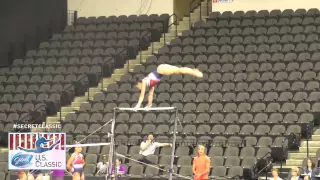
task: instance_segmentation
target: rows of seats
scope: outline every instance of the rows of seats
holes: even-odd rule
[[[127,15],[113,16],[104,17],[106,16],[92,17],[85,18],[87,17],[82,17],[78,18],[76,23],[80,25],[84,25],[97,24],[97,25],[102,24],[107,24],[114,23],[121,24],[126,22],[129,23],[134,23],[139,22],[141,23],[146,22],[150,22],[167,20],[169,17],[169,15],[167,14],[160,14],[162,15],[155,14],[145,15],[147,14],[143,14],[139,15],[133,15],[125,16]]]
[[[257,123],[276,123],[280,122],[287,123],[294,123],[311,122],[314,116],[310,113],[284,112],[278,113],[259,112],[255,113],[239,112],[234,112],[232,113],[189,113],[179,114],[179,120],[183,123],[196,123],[194,124],[203,123],[213,124],[218,123]],[[173,115],[162,113],[156,115],[152,113],[146,114],[135,113],[130,116],[126,114],[121,114],[117,116],[117,120],[121,123],[167,123],[173,121]],[[72,123],[78,123],[82,122],[89,123],[96,123],[107,122],[114,116],[110,111],[102,113],[102,112],[87,111],[87,112],[68,114],[65,118],[65,122]]]
[[[260,11],[212,13],[205,24],[201,21],[194,23],[191,29],[183,32],[181,37],[172,40],[169,45],[160,48],[158,54],[148,57],[145,64],[136,66],[132,72],[121,77],[119,82],[110,84],[105,92],[97,93],[89,103],[82,104],[77,112],[66,116],[62,128],[63,132],[73,133],[67,136],[68,141],[78,140],[100,128],[96,135],[90,136],[87,142],[109,141],[108,133],[111,127],[103,124],[113,118],[113,107],[134,107],[139,95],[139,90],[134,85],[148,73],[154,71],[159,64],[169,64],[200,69],[204,74],[204,79],[197,79],[187,75],[164,76],[156,89],[153,107],[165,107],[174,106],[179,109],[178,119],[175,167],[175,172],[181,175],[192,176],[191,160],[195,153],[195,144],[203,144],[207,145],[212,168],[210,175],[217,177],[226,177],[233,175],[249,177],[248,170],[262,169],[264,165],[255,164],[262,158],[271,157],[276,161],[285,160],[288,149],[306,135],[306,128],[312,126],[314,119],[314,112],[319,112],[319,87],[320,53],[316,52],[320,49],[319,38],[320,26],[319,9],[304,10],[300,9],[295,11],[291,10]],[[115,132],[116,136],[117,152],[128,155],[134,159],[139,159],[139,143],[151,132],[159,142],[171,142],[172,138],[174,114],[162,112],[118,112],[116,118]],[[113,32],[116,27],[126,32],[124,36],[137,32],[143,26],[153,27],[150,23],[138,23],[136,15],[124,18],[119,21],[111,18],[85,18],[75,27],[69,28],[67,33],[56,38],[60,39],[69,39],[67,45],[70,49],[91,49],[109,47],[109,43],[116,44],[118,40],[111,40],[107,37],[119,37]],[[169,164],[171,148],[160,148],[148,158],[160,166]],[[129,172],[138,177],[137,172],[149,174],[151,170],[131,161],[124,161],[129,168]],[[92,149],[87,154],[109,153],[107,149]],[[49,50],[51,45],[47,43],[43,49]],[[75,37],[82,38],[75,42]],[[86,29],[91,33],[83,33]]]
[[[166,90],[158,91],[160,93],[154,98],[156,102],[163,102],[167,101],[174,102],[188,101],[197,102],[227,102],[238,101],[236,102],[245,101],[251,102],[260,101],[269,101],[276,100],[282,102],[293,101],[291,102],[307,101],[312,102],[318,100],[319,96],[319,93],[310,89],[306,88],[301,88],[300,83],[293,84],[292,88],[282,89],[273,88],[269,88],[270,86],[265,85],[264,88],[258,88],[261,87],[259,83],[253,83],[249,85],[245,83],[239,83],[235,85],[231,83],[225,83],[223,87],[220,83],[212,83],[207,90],[212,93],[203,92],[202,88],[187,88],[179,88],[180,84],[177,85],[178,88],[173,87]],[[121,93],[116,95],[113,91],[105,94],[99,94],[94,97],[93,102],[99,102],[104,100],[114,102],[116,101],[121,102],[135,102],[134,99],[139,95],[136,93],[130,96],[126,91],[118,91]],[[250,88],[249,93],[243,90]],[[191,92],[196,90],[198,94]],[[302,92],[300,91],[307,90],[307,92]],[[287,85],[287,82],[282,83]],[[285,91],[287,90],[293,90],[291,91]],[[193,85],[188,84],[192,87]],[[186,94],[180,93],[185,92]],[[215,88],[212,86],[217,86]],[[179,89],[182,91],[177,91]]]
[[[230,102],[220,103],[213,102],[211,103],[187,103],[184,105],[181,103],[171,103],[173,104],[165,103],[159,103],[157,107],[167,107],[174,106],[184,113],[201,113],[205,112],[210,113],[216,113],[221,112],[228,113],[237,112],[241,113],[248,112],[254,113],[261,112],[273,113],[274,112],[293,112],[297,113],[312,112],[316,112],[319,106],[318,102],[312,105],[307,102],[302,102],[296,105],[292,103],[288,103],[281,105],[280,103],[270,102],[253,102],[252,104],[248,103],[234,103]],[[86,104],[86,107],[82,106],[83,107],[80,112],[84,112],[88,111],[95,112],[112,112],[113,108],[117,106],[117,104],[113,104],[107,103],[106,105],[103,103],[96,103],[91,106],[90,104]],[[127,103],[119,103],[120,107],[134,107],[134,103],[129,104]]]
[[[129,35],[130,39],[111,39],[107,40],[106,38],[95,38],[98,40],[75,40],[73,41],[65,40],[61,42],[59,41],[53,41],[49,44],[48,42],[41,43],[39,48],[48,50],[53,49],[58,49],[67,48],[71,49],[80,48],[93,48],[106,47],[104,48],[113,47],[124,47],[130,45],[134,45],[137,43],[137,39],[141,36],[145,37],[144,36],[148,37],[149,33],[146,31],[147,32],[143,32],[140,36],[139,34],[136,35],[135,36],[133,32],[132,35]]]
[[[200,64],[195,67],[210,76],[213,73],[219,73],[217,72],[228,73],[226,72],[242,73],[241,75],[245,76],[253,72],[258,72],[259,76],[264,80],[269,76],[278,77],[274,80],[286,80],[284,79],[293,80],[306,80],[319,79],[319,73],[317,76],[317,71],[319,71],[320,63],[304,62],[300,63],[294,62],[290,62],[286,65],[278,63],[266,62],[261,63],[224,63],[218,64],[214,63],[210,65],[202,65]],[[145,70],[144,67],[138,66],[135,68],[133,73],[141,73],[147,69],[148,70],[155,66],[152,65],[148,65]],[[166,80],[170,81],[174,81],[174,79],[178,77],[182,79],[183,75],[177,76],[167,77]],[[278,67],[282,65],[285,67]],[[284,70],[279,68],[284,68],[285,72]],[[240,74],[237,75],[240,76]]]
[[[201,124],[197,126],[192,124],[188,124],[181,126],[179,126],[177,132],[187,135],[194,134],[198,136],[201,135],[209,135],[211,136],[223,134],[226,135],[264,135],[269,134],[274,135],[285,134],[289,135],[293,133],[301,134],[301,129],[299,125],[290,124],[286,123],[281,125],[281,124],[270,126],[273,124],[265,125],[261,124],[257,125],[241,124],[226,125],[214,123],[209,125],[205,124]],[[173,126],[171,126],[164,124],[154,125],[156,124],[144,124],[144,125],[133,123],[135,124],[118,124],[115,128],[115,134],[147,135],[153,132],[153,134],[157,135],[166,134],[172,134],[173,130]],[[78,133],[85,134],[90,133],[97,129],[101,128],[101,124],[90,124],[81,123],[77,124],[64,124],[62,128],[64,132],[71,133]],[[106,129],[102,129],[101,132],[102,134],[107,133],[103,131]],[[226,123],[234,123],[230,121]],[[96,132],[100,133],[100,131]]]
[[[236,93],[229,89],[223,88],[221,92],[206,93],[200,90],[198,94],[190,92],[188,89],[185,94],[178,92],[161,92],[154,98],[154,102],[172,102],[170,103],[183,101],[185,102],[189,101],[201,103],[202,102],[237,102],[244,101],[249,102],[266,101],[266,102],[275,100],[287,103],[286,107],[290,104],[291,109],[295,109],[295,102],[306,100],[310,102],[316,102],[319,98],[319,92],[314,91],[306,93],[304,92],[297,92],[295,93],[287,91],[282,92],[276,91],[265,91],[262,88],[262,92],[241,92],[241,90],[235,89]],[[119,102],[135,102],[135,98],[139,95],[134,94],[133,96],[128,95],[128,93],[124,93],[118,94],[111,92],[105,95],[96,95],[93,101],[98,102],[102,101]],[[319,107],[318,103],[311,106]],[[283,110],[287,108],[282,108]]]
[[[197,47],[191,45],[181,46],[177,45],[173,46],[162,47],[159,51],[159,54],[165,55],[184,54],[210,54],[214,53],[219,54],[227,54],[229,55],[241,53],[245,51],[244,53],[251,53],[253,52],[269,54],[267,53],[273,53],[279,56],[280,55],[284,56],[285,55],[277,52],[284,52],[282,53],[291,52],[297,52],[295,53],[304,52],[299,55],[299,59],[307,60],[310,55],[307,53],[303,53],[306,51],[311,51],[315,52],[318,51],[320,44],[316,43],[313,43],[309,45],[305,43],[300,43],[295,46],[292,44],[285,44],[283,48],[281,44],[274,44],[270,46],[267,44],[262,44],[258,46],[256,45],[248,45],[245,50],[244,45],[237,45],[233,46],[227,45],[222,45],[221,47],[214,45],[209,45],[195,46]],[[292,56],[290,62],[297,58],[298,55],[294,53],[288,53],[286,55]]]
[[[160,83],[158,89],[156,90],[158,93],[163,92],[191,92],[195,91],[202,92],[208,91],[213,92],[243,91],[247,88],[249,92],[260,91],[291,91],[294,93],[298,91],[317,91],[319,83],[317,81],[313,81],[314,78],[307,80],[302,80],[294,79],[283,81],[276,80],[273,82],[269,81],[275,78],[272,73],[267,72],[261,77],[259,73],[251,73],[246,77],[241,77],[239,73],[239,75],[231,73],[212,73],[209,77],[204,74],[206,80],[195,80],[197,82],[193,82],[194,80],[196,78],[189,78],[192,76],[178,76],[171,78],[171,82],[169,81]],[[135,88],[136,83],[132,84],[130,83],[124,83],[119,85],[115,83],[108,87],[108,92],[114,92],[121,88],[121,89],[125,89],[131,86],[133,88],[130,92],[137,92],[137,88]],[[131,81],[133,81],[139,77],[143,76],[143,74],[138,74],[137,76],[133,77]],[[315,75],[307,73],[306,78]],[[301,75],[301,72],[294,75],[297,76]],[[258,78],[263,78],[262,81]],[[129,76],[126,77],[130,78]]]
[[[37,115],[43,120],[49,115],[57,114],[61,106],[70,104],[73,100],[75,96],[83,95],[87,90],[89,86],[93,86],[99,83],[102,71],[104,76],[111,75],[112,71],[116,68],[122,67],[126,60],[136,56],[141,37],[151,37],[151,30],[162,32],[164,27],[168,22],[167,15],[157,16],[153,15],[149,17],[156,23],[154,23],[144,18],[129,29],[124,25],[100,23],[100,25],[93,24],[86,28],[86,24],[81,25],[81,17],[77,26],[67,26],[62,34],[55,34],[50,41],[41,43],[38,49],[28,51],[25,58],[15,59],[12,66],[1,68],[0,75],[1,89],[0,100],[1,122],[14,122],[18,121],[25,122],[32,120],[38,119]],[[150,40],[146,39],[145,45],[149,45]],[[130,55],[126,52],[131,48]],[[116,23],[121,21],[111,21]],[[44,104],[46,108],[42,108]]]
[[[265,63],[269,63],[276,64],[280,65],[278,69],[274,69],[277,71],[285,70],[286,66],[286,63],[291,63],[289,62],[294,61],[298,63],[308,60],[312,63],[317,63],[320,58],[320,52],[316,52],[311,55],[308,53],[303,53],[303,55],[306,55],[306,58],[300,57],[302,58],[297,59],[297,56],[293,54],[288,54],[286,57],[286,54],[278,53],[271,54],[265,53],[258,54],[256,53],[251,53],[246,55],[241,53],[233,55],[229,54],[217,55],[219,54],[212,54],[207,56],[205,55],[192,55],[194,54],[179,55],[165,56],[167,55],[157,56],[152,56],[147,59],[148,64],[155,63],[167,63],[171,62],[174,64],[189,64],[193,61],[195,65],[201,64],[205,62],[209,66],[212,64],[217,64],[236,63],[240,62],[247,63],[259,63],[257,64]],[[278,61],[281,59],[281,62]]]
[[[249,45],[261,45],[265,44],[270,45],[278,43],[282,44],[285,47],[291,47],[299,44],[300,43],[304,43],[309,44],[316,43],[318,38],[318,34],[312,32],[308,34],[304,34],[288,35],[289,34],[281,35],[274,34],[272,35],[261,35],[257,36],[253,35],[243,35],[239,32],[234,32],[233,29],[230,33],[223,36],[218,37],[212,36],[212,29],[206,30],[199,29],[194,31],[190,30],[189,32],[191,35],[183,37],[178,38],[171,40],[171,45],[188,45],[191,41],[195,45],[212,45],[216,44],[220,46],[225,45],[232,45],[238,47],[234,45],[240,45],[238,46],[244,45],[248,47],[254,47]]]
[[[36,58],[38,59],[28,58],[24,60],[20,59],[18,59],[14,60],[13,65],[21,68],[22,67],[28,67],[26,66],[35,67],[39,67],[40,69],[47,65],[48,66],[58,66],[65,65],[63,66],[80,65],[96,65],[100,64],[105,63],[112,60],[113,58],[109,56],[102,57],[100,56],[89,57],[85,56],[87,57],[79,57],[81,58],[75,57],[66,57],[56,58],[52,57],[48,58]]]
[[[253,10],[250,10],[246,12],[242,11],[230,12],[232,11],[217,12],[213,12],[210,14],[210,18],[219,19],[255,19],[271,17],[277,18],[282,17],[316,17],[320,14],[319,9],[315,8],[312,8],[307,10],[305,9],[298,9],[294,11],[293,9],[286,9],[282,11],[278,9],[270,10],[272,11],[264,10],[257,11]]]
[[[94,32],[83,34],[85,33],[74,33],[76,34],[70,33],[66,33],[62,35],[55,35],[53,40],[48,47],[49,43],[43,43],[41,44],[41,48],[47,48],[58,45],[60,40],[60,42],[62,47],[64,48],[73,47],[72,45],[79,44],[76,46],[78,46],[82,45],[79,43],[83,41],[80,40],[117,40],[119,41],[132,40],[136,39],[140,37],[147,36],[149,31],[144,31],[138,32],[140,31],[124,32],[118,32],[114,31],[116,32],[103,33],[105,32],[93,33]],[[74,42],[70,41],[73,40]]]

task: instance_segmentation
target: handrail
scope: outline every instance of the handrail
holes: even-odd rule
[[[113,68],[115,65],[114,66],[115,62],[115,57],[124,51],[128,49],[125,48],[123,49],[119,52],[118,53],[108,57],[111,57],[106,61],[104,63],[104,61],[100,64],[101,70],[101,72],[102,70],[100,79],[101,87],[101,91],[105,90],[104,89],[103,81],[104,75],[104,65],[112,60],[113,64]],[[89,88],[88,91],[88,102],[90,99],[89,92]],[[128,62],[128,72],[129,70],[129,60]]]
[[[189,5],[189,28],[191,28],[191,17],[192,7],[193,3],[197,1],[198,0],[194,0],[190,2]]]
[[[287,140],[289,140],[288,137],[284,137],[286,138],[282,140],[281,147],[282,145],[281,151],[283,157],[284,154],[284,142]],[[282,171],[283,162],[281,159],[280,167],[280,171]],[[291,133],[290,136],[292,135]],[[289,146],[289,141],[288,144]],[[288,147],[287,146],[287,148],[288,148]]]
[[[265,157],[270,154],[271,156],[271,152],[266,153],[263,157],[262,157],[254,164],[253,168],[257,168],[256,167],[261,160],[264,160]]]
[[[209,3],[211,3],[211,0],[207,0],[207,16],[209,16]]]
[[[176,27],[176,38],[178,34],[177,30],[177,24],[178,26],[177,19],[177,15],[174,13],[168,17],[168,23],[170,20],[170,18],[174,16],[175,18],[174,22],[168,25],[167,29],[173,25],[175,25]],[[166,28],[165,30],[166,25],[166,21],[164,19],[163,24],[163,31],[164,37],[163,35],[164,39],[164,47],[166,44],[166,34],[165,36],[166,32]]]
[[[191,19],[192,5],[195,3],[193,2],[197,2],[197,0],[192,0],[194,1],[190,2],[189,7],[189,26],[191,29],[192,26]],[[195,6],[197,7],[195,8],[200,7],[200,19],[199,17],[200,21],[202,18],[202,14],[201,9],[202,11],[201,2],[200,0],[200,5],[199,6]]]
[[[283,157],[285,155],[284,151],[285,153],[285,148],[284,144],[285,146],[285,141],[288,140],[288,144],[287,149],[289,149],[293,144],[292,142],[291,146],[289,146],[290,142],[289,144],[289,139],[287,135],[285,138],[285,139],[282,140],[281,146],[281,148],[282,146],[281,151]],[[296,139],[296,135],[292,133],[289,135],[289,137],[292,136],[292,141],[293,143]],[[281,160],[280,165],[280,172],[282,172],[283,164],[283,160]]]
[[[311,129],[313,129],[313,122],[310,122],[309,124],[308,122],[306,134],[307,146],[307,157],[309,157],[309,138],[312,136],[313,132]]]
[[[101,69],[101,77],[100,81],[101,85],[101,90],[105,89],[104,88],[103,82],[104,72],[104,65],[109,62],[111,61],[109,60],[113,60],[113,67],[115,62],[114,61],[115,57],[113,56],[108,56],[110,57],[107,61],[103,61],[100,65]],[[88,101],[89,99],[89,88],[88,90]]]
[[[15,123],[17,123],[23,120],[26,119],[26,118],[31,116],[32,114],[31,113],[35,112],[39,109],[43,107],[47,108],[46,107],[46,105],[45,104],[41,104],[41,105],[37,107],[37,108],[32,111],[29,112],[28,115],[21,119],[20,120],[20,121],[19,120]],[[31,123],[32,123],[39,119],[40,118],[37,119],[30,122]],[[22,132],[20,131],[24,129],[21,129],[17,132]]]
[[[152,32],[150,31],[147,32],[147,33],[140,37],[139,42],[139,46],[138,44],[139,47],[139,51],[140,49],[141,50],[141,46],[140,41],[145,37],[150,34],[152,36]],[[154,53],[154,44],[152,40],[152,37],[148,37],[151,42],[152,52],[153,55]],[[142,61],[142,55],[141,51],[140,51],[139,56],[140,64]],[[129,73],[129,70],[128,71]]]
[[[256,175],[257,176],[271,165],[272,165],[272,161],[269,162],[269,163],[258,172],[257,171]],[[266,173],[266,180],[268,179],[268,173]],[[257,178],[258,177],[256,177],[256,178]]]
[[[60,96],[60,101],[58,101],[59,105],[60,113],[60,119],[59,119],[61,122],[62,118],[62,107],[61,102],[61,98]],[[70,84],[69,86],[61,91],[61,95],[72,87],[73,87],[73,84]],[[89,77],[86,76],[84,76],[82,77],[75,82],[80,82],[82,79],[87,78]],[[89,89],[88,87],[88,91],[89,93]]]

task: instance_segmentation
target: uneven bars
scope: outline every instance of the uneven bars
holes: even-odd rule
[[[110,145],[110,143],[94,143],[92,144],[81,144],[67,145],[64,147],[81,147],[96,146],[101,146]]]
[[[120,110],[135,111],[156,111],[161,110],[159,111],[164,110],[173,110],[177,107],[163,107],[147,108],[130,108],[120,107],[116,107],[115,110]]]

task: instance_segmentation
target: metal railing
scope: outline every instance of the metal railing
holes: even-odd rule
[[[111,62],[113,71],[115,68],[115,62],[116,56],[120,55],[122,52],[127,51],[127,55],[128,53],[128,49],[125,48],[121,50],[121,51],[114,55],[111,56],[110,55],[108,60],[104,61],[100,64],[101,70],[100,82],[101,84],[101,91],[105,90],[104,89],[104,80],[103,82],[104,76],[104,67],[107,63]],[[87,92],[88,96],[88,102],[90,99],[90,89],[89,87]],[[128,73],[129,71],[129,60],[128,62]]]
[[[177,28],[178,24],[177,15],[174,13],[168,17],[168,21],[164,20],[163,23],[163,32],[164,44],[165,47],[166,43],[166,35],[165,35],[167,31],[170,27],[174,25],[176,26],[175,32],[176,38],[178,35],[178,30]],[[172,17],[175,17],[173,22],[172,23],[167,25],[166,22],[170,22],[170,18]]]
[[[296,135],[292,133],[293,134],[289,134],[291,135],[284,137],[286,138],[282,140],[281,148],[282,158],[280,164],[280,172],[282,172],[283,164],[283,159],[285,159],[284,157],[286,154],[287,150],[293,146],[297,139],[297,135]],[[287,140],[288,142],[287,147],[285,147],[285,143]],[[290,138],[291,140],[291,142],[289,142]]]
[[[100,76],[101,90],[105,89],[104,88],[103,82],[104,74],[104,66],[112,60],[112,69],[114,69],[115,64],[114,66],[115,61],[113,60],[115,60],[115,56],[110,56],[108,60],[104,61],[100,64],[101,68],[101,78]],[[88,101],[89,99],[89,87],[88,89]]]
[[[75,25],[76,23],[76,21],[78,17],[78,12],[74,10],[67,10],[67,24],[70,25]]]
[[[60,95],[60,100],[56,102],[59,104],[59,112],[60,110],[59,120],[62,121],[62,109],[61,98],[62,98],[64,93],[71,88],[74,87],[74,84],[70,84],[67,88],[63,89],[60,93],[61,97]],[[76,81],[74,82],[76,83],[80,82],[82,79],[87,78],[88,78],[88,76],[84,76],[82,77]],[[88,87],[88,93],[89,91],[89,85]],[[87,84],[89,84],[88,81]],[[89,96],[88,97],[89,99]]]
[[[307,150],[307,157],[309,157],[309,141],[313,134],[313,130],[314,124],[315,123],[311,122],[307,124],[306,131],[306,136]]]
[[[45,107],[45,108],[47,107],[46,104],[42,104],[40,105],[32,111],[29,112],[28,115],[17,121],[16,123],[18,123],[24,120],[26,120],[26,119],[31,117],[32,119],[33,115],[32,117],[32,113],[37,112],[40,108]],[[36,118],[38,119],[32,120],[31,118],[31,122],[27,122],[30,124],[34,124],[33,123],[38,121],[40,117]],[[17,132],[21,132],[26,129],[21,129]]]
[[[272,165],[273,161],[271,157],[268,158],[268,157],[264,160],[267,160],[267,163],[269,163],[265,166],[259,171],[255,174],[255,178],[258,179],[259,174],[264,171]],[[265,154],[262,158],[258,160],[254,166],[254,169],[258,169],[256,167],[260,161],[261,160],[265,157],[270,154],[271,156],[271,153],[269,152]],[[268,174],[267,172],[265,173],[266,179],[267,180],[268,178]]]
[[[191,14],[194,9],[192,7],[197,0],[192,0],[194,1],[190,2],[189,7],[189,15],[190,13],[189,20],[189,25],[190,29],[192,27]],[[195,9],[199,7],[200,9],[200,15],[199,20],[202,21],[202,6],[201,2],[202,4],[201,0],[199,5],[195,7]],[[209,16],[209,3],[211,3],[211,0],[205,0],[207,4],[207,11],[206,15]]]

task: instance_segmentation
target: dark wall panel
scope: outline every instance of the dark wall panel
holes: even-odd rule
[[[62,31],[67,21],[67,0],[29,0],[27,1],[23,0],[4,0],[0,2],[0,66],[8,65],[11,64],[14,58],[20,58],[24,56],[27,50],[36,48],[40,42],[48,40],[52,35],[52,33],[58,33]]]

